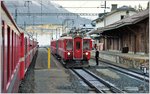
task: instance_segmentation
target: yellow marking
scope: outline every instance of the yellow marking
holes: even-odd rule
[[[48,69],[50,69],[50,48],[48,48]]]
[[[23,62],[25,58],[26,57],[21,57],[19,60],[19,62]]]

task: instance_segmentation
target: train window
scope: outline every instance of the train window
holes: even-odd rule
[[[4,21],[2,21],[2,60],[3,62],[1,63],[2,65],[1,69],[2,67],[2,73],[1,71],[2,75],[2,81],[1,79],[2,83],[2,88],[4,88],[4,87],[5,81],[4,83],[5,75],[7,74],[4,74],[5,66],[5,51],[4,47],[5,49],[4,45],[5,41],[4,43],[4,35],[5,27],[4,29],[5,25]]]
[[[72,50],[73,48],[73,42],[70,40],[66,40],[66,49],[68,50]]]
[[[90,50],[90,41],[88,40],[84,40],[83,43],[83,49],[86,50]]]
[[[27,38],[25,38],[25,45],[24,43],[25,47],[25,56],[27,53]]]
[[[12,72],[14,69],[14,31],[12,31],[12,67],[11,65],[12,68]]]
[[[76,49],[79,50],[80,48],[80,42],[76,42]]]
[[[8,59],[7,64],[7,79],[9,79],[10,75],[10,65],[11,67],[10,63],[11,65],[10,60],[10,28],[11,27],[7,26],[7,61]]]

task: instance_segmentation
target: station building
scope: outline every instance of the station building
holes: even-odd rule
[[[126,17],[122,19],[111,24],[107,25],[104,27],[98,27],[96,30],[89,33],[90,35],[94,34],[98,34],[100,36],[96,39],[98,39],[100,44],[103,44],[103,49],[101,49],[100,54],[100,59],[109,61],[120,65],[123,66],[131,68],[136,68],[140,69],[141,66],[144,66],[148,68],[149,64],[149,9],[147,9],[142,11]]]

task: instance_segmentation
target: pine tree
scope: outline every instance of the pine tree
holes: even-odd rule
[[[149,9],[149,1],[147,4],[147,9]]]
[[[137,6],[135,4],[134,9],[137,10]]]
[[[142,11],[143,9],[141,5],[139,3],[138,7],[138,11]]]

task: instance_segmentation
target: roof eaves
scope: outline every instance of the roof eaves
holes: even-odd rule
[[[147,18],[148,16],[149,18],[149,13],[148,13],[144,16],[134,17],[130,16],[129,18],[126,18],[117,22],[116,22],[113,24],[109,25],[105,27],[101,27],[97,29],[98,30],[94,32],[99,33],[103,33],[105,31],[116,29],[117,29],[123,26],[134,24],[143,20]],[[136,20],[125,21],[128,19],[134,19]],[[136,15],[138,15],[137,13]]]
[[[135,24],[149,17],[149,14],[141,17],[140,17],[131,23],[134,24]]]
[[[115,9],[117,10],[114,10],[105,15],[106,17],[112,14],[117,12],[119,10]]]
[[[101,33],[105,32],[106,31],[117,29],[123,26],[131,24],[129,21],[129,23],[127,22],[122,22],[118,23],[118,25],[112,27],[108,27],[107,29],[107,27],[102,30],[101,29]]]
[[[98,31],[98,29],[97,29],[95,30],[94,30],[88,33],[91,35],[94,34],[99,34]]]

